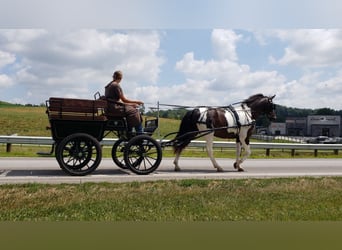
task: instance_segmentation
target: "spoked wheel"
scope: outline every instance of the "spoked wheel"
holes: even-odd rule
[[[58,143],[56,151],[56,158],[61,168],[67,173],[71,175],[79,176],[86,175],[94,171],[98,166],[101,161],[102,156],[102,152],[101,147],[99,143],[95,138],[90,135],[83,133],[76,133],[68,136]]]
[[[128,168],[125,164],[124,159],[124,151],[125,145],[127,142],[127,141],[122,139],[118,139],[114,144],[112,148],[112,158],[115,164],[119,167],[123,169],[127,169]]]
[[[124,158],[126,165],[132,171],[137,174],[143,175],[148,174],[154,171],[159,167],[162,157],[162,150],[160,144],[155,140],[149,136],[145,135],[140,135],[132,138],[126,145],[124,151]]]

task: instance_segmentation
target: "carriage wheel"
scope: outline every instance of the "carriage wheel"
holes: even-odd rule
[[[76,133],[68,136],[58,143],[56,151],[56,158],[61,168],[67,173],[71,175],[79,176],[86,175],[94,171],[98,166],[101,161],[102,153],[101,147],[99,143],[95,138],[90,135],[83,133]]]
[[[124,159],[126,164],[134,173],[142,175],[150,173],[154,171],[159,167],[162,157],[162,150],[160,144],[155,140],[149,136],[145,135],[141,135],[133,137],[126,145],[124,152]]]
[[[115,164],[119,167],[123,169],[127,169],[128,168],[125,164],[124,159],[124,153],[125,145],[127,142],[127,141],[122,139],[118,139],[114,144],[112,148],[112,158]]]

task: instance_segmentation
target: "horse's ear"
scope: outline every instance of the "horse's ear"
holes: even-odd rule
[[[270,100],[274,100],[272,99],[277,95],[272,95],[274,96],[270,97]]]

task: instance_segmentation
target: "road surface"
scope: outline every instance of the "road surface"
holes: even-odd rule
[[[55,158],[42,158],[0,158],[0,184],[31,183],[73,183],[96,182],[120,182],[145,181],[198,178],[196,179],[221,179],[244,178],[267,178],[276,177],[321,176],[342,176],[342,159],[248,159],[243,165],[246,172],[238,172],[232,168],[234,159],[217,159],[218,163],[223,167],[224,172],[216,172],[208,158],[181,158],[179,162],[182,172],[174,172],[171,158],[163,158],[160,166],[155,172],[149,175],[137,175],[127,170],[123,170],[115,166],[111,159],[103,158],[97,170],[90,175],[80,177],[70,176],[64,173],[59,167]]]

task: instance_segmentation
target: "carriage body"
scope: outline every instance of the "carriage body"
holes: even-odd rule
[[[70,175],[85,175],[89,174],[95,170],[101,162],[102,154],[102,148],[100,143],[107,134],[114,133],[118,138],[112,149],[112,157],[115,164],[122,168],[128,168],[138,174],[148,174],[152,172],[159,166],[161,159],[161,149],[159,144],[151,137],[158,124],[158,118],[144,121],[147,133],[140,135],[135,135],[129,133],[125,117],[119,117],[106,113],[107,107],[107,100],[99,99],[92,100],[67,98],[51,97],[46,101],[47,113],[49,119],[52,137],[55,142],[55,156],[61,168]],[[152,162],[146,165],[145,161]],[[154,160],[150,161],[150,155]]]
[[[70,135],[76,133],[85,133],[91,135],[99,141],[103,140],[104,131],[108,120],[105,114],[106,101],[102,100],[71,99],[72,98],[61,98],[51,97],[47,103],[47,112],[51,126],[52,136],[55,141],[58,142]]]

